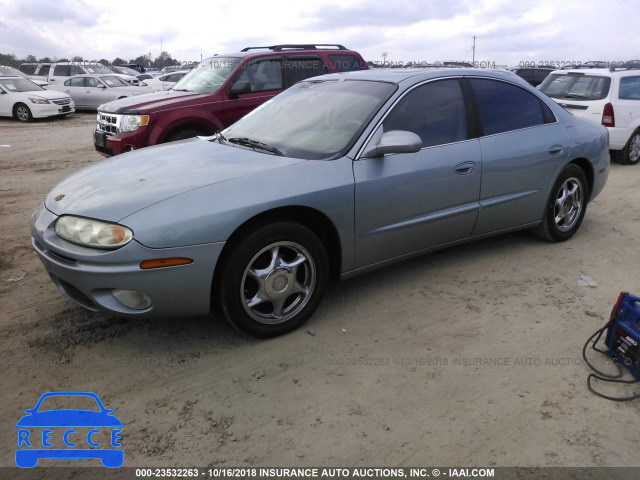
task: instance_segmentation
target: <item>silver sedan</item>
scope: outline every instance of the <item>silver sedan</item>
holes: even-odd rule
[[[62,90],[74,99],[77,110],[96,110],[99,105],[115,100],[131,96],[149,93],[149,90],[133,86],[120,78],[116,74],[110,75],[88,75],[84,74],[71,77],[65,81]]]
[[[285,333],[303,324],[318,306],[329,279],[352,276],[429,251],[509,231],[527,228],[546,241],[559,242],[570,239],[579,229],[589,203],[603,190],[609,171],[608,135],[604,127],[576,118],[511,72],[468,70],[400,71],[379,70],[327,75],[300,82],[218,134],[135,151],[84,169],[58,184],[32,216],[32,244],[61,293],[86,308],[118,316],[143,317],[181,317],[207,314],[217,305],[234,327],[253,336],[269,337]]]

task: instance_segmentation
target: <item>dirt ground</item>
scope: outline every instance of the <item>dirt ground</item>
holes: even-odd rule
[[[606,190],[590,204],[582,228],[569,243],[547,244],[522,231],[429,255],[331,286],[313,319],[297,332],[264,342],[241,336],[219,317],[164,320],[122,320],[87,312],[64,298],[51,283],[30,244],[29,215],[58,181],[80,168],[102,160],[91,145],[95,114],[74,114],[68,118],[23,124],[7,119],[0,119],[0,322],[1,408],[0,467],[15,466],[16,422],[45,392],[59,390],[94,391],[122,421],[125,466],[171,467],[214,466],[640,466],[637,451],[637,429],[640,401],[616,403],[593,396],[585,387],[588,370],[581,360],[581,347],[590,334],[605,322],[621,289],[639,294],[640,168],[613,164]],[[629,394],[634,388],[601,387],[610,394]],[[598,286],[579,286],[577,279],[588,274]],[[96,459],[75,465],[100,465]],[[41,465],[56,465],[54,460],[41,460]]]

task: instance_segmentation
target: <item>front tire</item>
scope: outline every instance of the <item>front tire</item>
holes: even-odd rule
[[[275,221],[256,228],[233,247],[223,262],[218,281],[221,307],[226,318],[235,328],[249,335],[261,338],[275,337],[296,329],[310,317],[320,303],[328,277],[328,260],[324,246],[315,234],[305,226],[287,221]]]
[[[32,122],[33,118],[32,114],[28,106],[22,103],[17,103],[14,108],[14,117],[18,120],[22,122]]]
[[[619,160],[620,158],[620,163],[628,165],[637,165],[640,161],[640,130],[636,130],[632,135],[622,151],[620,153]]]
[[[554,185],[546,207],[542,223],[533,231],[536,236],[551,242],[561,242],[570,239],[577,231],[581,224],[585,214],[589,196],[587,179],[583,170],[575,164],[569,164],[561,173]]]

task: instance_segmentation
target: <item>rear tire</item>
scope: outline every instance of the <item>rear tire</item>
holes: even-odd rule
[[[275,220],[257,227],[232,248],[223,261],[218,280],[220,305],[225,316],[231,325],[243,333],[260,338],[269,338],[287,333],[299,327],[311,316],[320,303],[328,278],[328,258],[323,244],[313,232],[303,225],[284,220]]]
[[[636,130],[632,135],[622,151],[620,152],[619,159],[620,163],[627,165],[637,165],[640,161],[640,130]]]
[[[33,118],[32,114],[28,106],[23,103],[19,103],[14,106],[14,117],[18,120],[22,122],[32,122]]]
[[[554,185],[546,207],[542,223],[532,231],[535,235],[550,242],[560,242],[568,240],[576,233],[581,224],[585,214],[589,195],[587,179],[583,170],[575,164],[569,164],[561,173]]]

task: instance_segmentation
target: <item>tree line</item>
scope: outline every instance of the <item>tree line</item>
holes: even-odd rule
[[[164,51],[157,57],[151,61],[149,55],[143,55],[127,60],[117,57],[111,61],[104,58],[98,60],[94,59],[86,59],[81,56],[74,56],[70,58],[47,57],[37,58],[33,55],[28,55],[22,59],[18,58],[15,54],[10,54],[0,53],[0,65],[11,66],[16,68],[23,63],[43,63],[66,62],[95,62],[107,65],[137,64],[146,68],[151,67],[160,69],[169,66],[177,66],[185,63],[172,58],[168,52]]]

